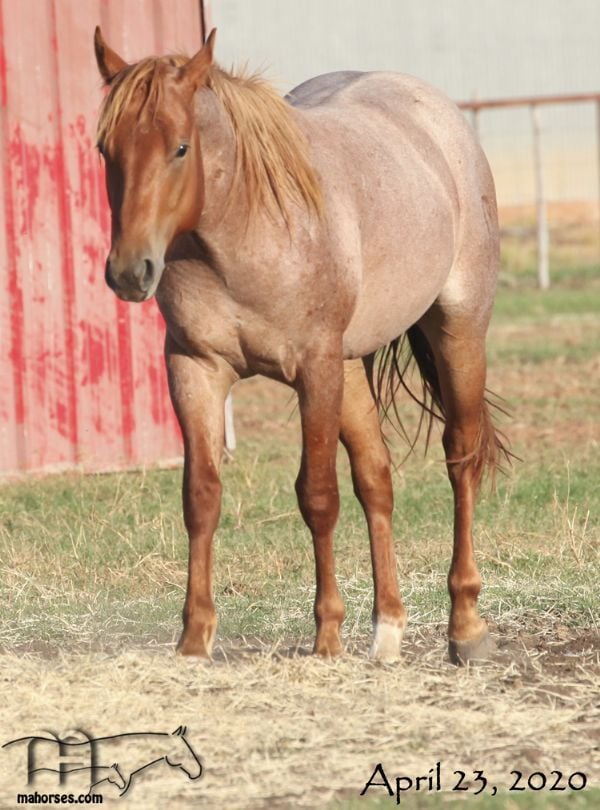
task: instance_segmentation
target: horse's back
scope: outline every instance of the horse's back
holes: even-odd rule
[[[427,83],[408,74],[389,72],[340,71],[321,75],[307,81],[290,91],[286,99],[309,120],[337,122],[340,131],[368,127],[368,135],[378,131],[377,145],[383,145],[384,149],[379,151],[378,157],[385,159],[385,153],[405,155],[409,151],[417,160],[419,170],[424,165],[448,188],[456,203],[461,205],[468,204],[476,191],[494,193],[493,183],[487,162],[470,126],[457,106],[444,94]],[[414,163],[402,165],[403,174],[413,171]],[[366,143],[367,150],[372,151],[372,144]]]
[[[360,71],[338,71],[317,76],[302,83],[291,90],[286,96],[286,100],[294,106],[306,108],[329,102],[351,84],[359,80],[367,74]]]
[[[475,273],[484,301],[492,297],[496,270],[495,191],[487,161],[465,117],[451,100],[426,83],[406,74],[380,72],[374,73],[344,72],[321,75],[298,86],[287,97],[304,122],[323,183],[349,239],[358,231],[361,254],[357,301],[354,314],[346,332],[347,356],[362,354],[392,339],[417,320],[446,289],[455,297],[472,284]]]

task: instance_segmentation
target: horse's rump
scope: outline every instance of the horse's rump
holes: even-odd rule
[[[494,247],[495,211],[484,210],[482,199],[494,199],[494,188],[489,168],[467,120],[450,100],[423,82],[404,74],[344,72],[317,77],[292,90],[288,97],[298,111],[297,118],[311,143],[311,155],[318,172],[329,211],[329,226],[340,244],[353,246],[348,252],[346,277],[351,277],[357,288],[355,307],[344,337],[346,357],[364,356],[390,343],[417,321],[439,296],[450,277],[453,290],[465,288],[464,276],[477,277],[481,294],[463,306],[477,308],[480,299],[491,300],[497,255]]]

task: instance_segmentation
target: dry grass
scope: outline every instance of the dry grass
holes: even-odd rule
[[[600,779],[600,705],[600,649],[589,642],[575,643],[566,630],[545,627],[523,641],[513,626],[510,641],[494,663],[469,671],[453,669],[446,661],[442,630],[411,634],[402,665],[377,665],[366,660],[366,638],[358,641],[351,654],[333,663],[318,661],[282,644],[218,648],[212,666],[173,659],[170,647],[108,655],[61,655],[50,661],[40,657],[5,655],[0,660],[0,677],[5,693],[2,728],[9,739],[42,727],[59,730],[71,727],[92,728],[97,735],[139,730],[169,731],[187,722],[189,739],[203,759],[204,778],[194,783],[163,765],[141,777],[126,803],[134,807],[161,807],[200,802],[203,807],[320,807],[336,796],[358,794],[380,761],[390,776],[423,774],[439,760],[447,787],[455,769],[482,769],[497,787],[509,785],[513,768],[528,772],[558,768],[567,774],[585,768],[591,781]],[[24,757],[14,749],[2,762],[15,779],[3,779],[0,800],[7,807],[23,782]]]

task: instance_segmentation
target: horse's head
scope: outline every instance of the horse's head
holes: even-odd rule
[[[126,787],[126,781],[121,772],[117,763],[113,763],[109,769],[108,774],[105,778],[109,784],[113,784],[120,790],[124,790]]]
[[[112,214],[112,245],[106,264],[106,281],[121,299],[133,301],[147,300],[156,292],[164,268],[166,251],[176,237],[196,227],[204,202],[204,180],[198,128],[195,124],[193,98],[196,91],[205,81],[212,62],[215,31],[213,30],[203,48],[190,60],[180,57],[149,58],[133,65],[128,64],[104,42],[100,30],[96,28],[94,44],[97,62],[102,77],[110,89],[101,112],[98,128],[98,147],[105,159],[108,196]]]
[[[170,735],[178,742],[165,758],[167,764],[173,767],[178,767],[185,772],[190,779],[198,779],[202,774],[202,765],[197,755],[185,737],[187,730],[185,726],[180,726]]]

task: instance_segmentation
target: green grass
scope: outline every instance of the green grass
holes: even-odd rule
[[[180,471],[155,471],[144,474],[60,478],[4,487],[0,494],[0,537],[5,565],[0,590],[5,606],[3,626],[9,637],[0,640],[9,644],[15,633],[23,641],[109,638],[115,634],[166,638],[178,628],[188,547],[180,515]],[[477,509],[477,550],[486,584],[482,603],[488,616],[500,619],[505,611],[546,610],[549,603],[560,620],[577,627],[589,624],[597,585],[599,549],[594,519],[600,507],[600,459],[591,458],[580,467],[565,465],[560,459],[540,469],[534,464],[522,464],[513,477],[499,481],[497,496],[485,495]],[[238,460],[224,468],[225,495],[221,525],[216,542],[216,598],[223,636],[254,635],[273,640],[282,636],[306,638],[312,630],[311,601],[314,584],[311,542],[295,507],[294,467],[269,465],[259,456],[256,465],[241,449]],[[443,465],[412,458],[397,489],[395,531],[401,576],[413,622],[443,622],[448,608],[445,580],[451,549],[451,496]],[[337,533],[338,572],[348,609],[347,625],[360,633],[369,632],[371,583],[368,544],[361,511],[352,494],[345,465],[341,465],[342,510]],[[248,465],[262,471],[256,480],[247,477]]]
[[[57,524],[15,520],[15,502],[5,493],[1,523],[26,546],[35,546],[33,560],[10,544],[4,560],[11,573],[4,589],[5,624],[23,640],[113,639],[115,634],[136,637],[169,636],[179,625],[187,546],[178,516],[178,496],[162,506],[168,511],[148,521],[130,516],[144,498],[124,500],[122,513],[112,514],[113,528],[102,535],[77,527],[79,505],[64,510]],[[533,479],[521,478],[518,486],[502,486],[498,499],[487,498],[479,508],[478,528],[487,527],[477,546],[486,586],[481,603],[487,615],[499,619],[508,611],[543,610],[552,604],[554,615],[572,626],[585,626],[590,622],[597,585],[598,543],[585,543],[587,510],[596,514],[598,495],[585,489],[585,481],[595,475],[592,469],[572,476],[572,499],[582,490],[579,515],[568,513],[559,468]],[[216,601],[221,617],[220,633],[225,636],[254,635],[273,640],[283,636],[304,638],[312,632],[313,563],[309,539],[299,517],[276,517],[294,498],[290,491],[267,504],[258,498],[238,528],[235,515],[227,511],[217,541]],[[415,480],[398,499],[396,538],[402,579],[412,622],[443,622],[448,608],[445,579],[450,554],[451,520],[447,482],[435,480],[425,489]],[[348,611],[346,625],[363,634],[369,629],[371,588],[367,539],[360,517],[345,484],[337,548],[339,576]],[[173,488],[178,474],[162,472],[147,476],[145,495]],[[256,512],[274,518],[268,523],[254,522]],[[239,483],[226,474],[226,483],[239,492]],[[55,571],[49,583],[44,581],[51,568]],[[19,595],[13,597],[16,577]]]
[[[583,285],[574,289],[566,288],[555,285],[545,292],[533,287],[521,287],[517,289],[507,289],[500,284],[494,308],[495,319],[512,320],[516,318],[526,319],[534,323],[544,320],[551,316],[560,315],[571,318],[585,314],[599,315],[600,311],[600,285],[589,286]],[[600,278],[600,268],[596,272]]]
[[[507,232],[502,240],[501,269],[495,306],[495,321],[522,319],[535,323],[544,322],[549,316],[562,315],[572,318],[579,315],[600,313],[600,270],[597,226],[581,225],[572,229],[551,231],[550,290],[542,291],[538,290],[535,230],[513,236]]]

